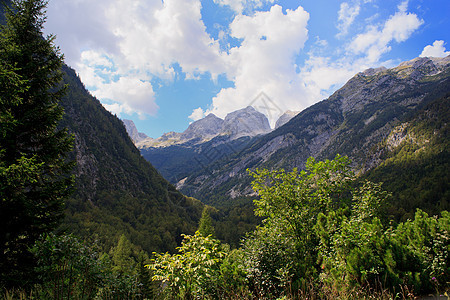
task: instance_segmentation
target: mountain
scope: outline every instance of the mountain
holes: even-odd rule
[[[147,138],[150,138],[144,133],[138,132],[138,131],[133,121],[131,120],[124,119],[123,122],[127,132],[130,137],[134,143],[137,143]]]
[[[289,110],[282,114],[276,122],[275,127],[275,129],[277,129],[285,124],[289,121],[299,113],[299,111],[291,111]]]
[[[378,166],[365,173],[363,178],[376,182],[382,181],[386,190],[392,192],[395,203],[389,207],[389,214],[394,216],[398,220],[405,221],[413,218],[415,210],[418,207],[436,216],[443,210],[450,210],[450,93],[443,97],[436,99],[427,105],[416,114],[394,127],[388,136],[373,152],[380,162]]]
[[[210,114],[204,118],[194,122],[182,133],[169,132],[156,139],[148,138],[136,143],[137,147],[141,150],[142,155],[155,166],[162,175],[173,184],[177,184],[189,175],[202,170],[208,172],[206,167],[212,163],[223,158],[240,151],[250,142],[256,137],[271,131],[269,123],[266,116],[251,107],[246,108],[229,113],[224,120],[212,114]]]
[[[232,199],[253,195],[250,186],[251,179],[245,170],[258,168],[281,169],[303,168],[308,157],[313,156],[320,160],[333,158],[337,153],[348,156],[352,159],[354,169],[363,173],[380,165],[383,161],[376,149],[383,143],[398,125],[416,115],[428,104],[443,98],[450,90],[449,67],[450,57],[444,58],[419,58],[403,63],[392,69],[381,68],[367,70],[356,75],[330,97],[302,111],[284,125],[265,135],[256,138],[243,149],[220,160],[215,161],[206,167],[207,172],[199,172],[192,174],[179,183],[178,187],[186,194],[197,197],[208,204],[222,205],[226,202],[233,203]]]
[[[222,129],[222,132],[231,136],[232,139],[236,139],[240,137],[247,136],[253,137],[261,134],[265,134],[271,131],[271,129],[267,117],[263,114],[257,111],[253,107],[249,106],[247,107],[230,113],[225,117],[224,122]]]
[[[185,196],[179,192],[159,174],[153,166],[144,159],[129,137],[122,121],[104,109],[98,100],[90,95],[74,71],[68,67],[64,67],[64,83],[68,85],[68,91],[62,102],[65,112],[61,125],[68,128],[75,137],[74,152],[70,155],[77,161],[76,174],[76,190],[71,199],[67,200],[66,220],[61,228],[89,240],[98,240],[106,252],[116,243],[120,235],[124,233],[132,243],[150,253],[154,251],[173,251],[180,242],[181,233],[193,233],[197,227],[203,205],[196,200]]]
[[[181,138],[183,140],[190,140],[195,139],[206,140],[216,136],[220,134],[224,123],[224,121],[213,114],[209,114],[209,115],[202,119],[194,122],[182,133]]]
[[[173,145],[192,144],[200,144],[209,141],[218,136],[227,136],[227,140],[234,140],[243,137],[252,137],[270,132],[271,130],[267,117],[250,106],[230,113],[223,120],[212,114],[210,114],[204,118],[191,123],[187,129],[181,133],[171,132],[167,133],[156,139],[148,138],[136,143],[136,146],[141,149],[158,148],[165,148]]]

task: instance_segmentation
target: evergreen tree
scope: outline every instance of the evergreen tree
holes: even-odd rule
[[[212,219],[208,211],[208,207],[206,206],[205,206],[202,212],[202,214],[199,224],[198,230],[200,234],[204,237],[211,235],[214,237],[214,228],[212,224]]]
[[[58,104],[65,90],[60,83],[62,76],[61,69],[63,57],[54,45],[54,36],[43,37],[42,31],[45,20],[45,9],[47,2],[43,0],[12,0],[10,8],[6,8],[6,25],[1,27],[0,38],[0,55],[1,77],[0,118],[1,122],[0,133],[0,246],[0,285],[22,285],[26,282],[25,275],[32,277],[32,256],[28,250],[42,233],[49,232],[56,228],[62,218],[64,210],[63,199],[70,194],[74,178],[70,174],[73,164],[66,159],[66,153],[70,151],[72,146],[72,137],[68,135],[66,130],[56,128],[64,112]]]
[[[134,262],[132,258],[132,247],[131,243],[123,233],[120,238],[116,247],[112,251],[112,258],[114,265],[113,270],[121,274],[130,274],[134,266]]]

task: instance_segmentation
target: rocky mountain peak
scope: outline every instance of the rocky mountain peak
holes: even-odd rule
[[[250,106],[230,113],[225,117],[222,129],[223,133],[231,135],[232,139],[236,139],[240,137],[247,136],[254,136],[267,133],[271,131],[271,128],[268,121],[267,117]]]
[[[133,121],[131,120],[124,119],[122,121],[125,126],[127,132],[130,137],[135,144],[147,138],[149,137],[145,134],[140,132],[139,133]]]
[[[190,124],[188,128],[182,133],[181,138],[185,140],[188,140],[196,138],[206,139],[220,134],[224,121],[211,113],[204,118],[194,122]]]
[[[188,128],[183,133],[169,132],[156,139],[148,138],[141,140],[136,144],[138,148],[142,149],[147,148],[160,148],[187,143],[192,144],[199,144],[210,140],[218,136],[228,136],[231,141],[246,136],[252,137],[272,131],[267,117],[250,106],[245,108],[229,113],[224,120],[212,114],[210,114],[204,118],[190,124]]]
[[[393,71],[404,77],[408,76],[415,80],[419,80],[426,76],[430,76],[437,75],[449,66],[450,62],[450,55],[444,58],[432,57],[419,57],[402,63],[397,67],[392,69]]]

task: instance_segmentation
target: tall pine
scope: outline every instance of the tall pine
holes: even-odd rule
[[[67,161],[66,155],[72,148],[72,138],[65,129],[58,129],[58,124],[63,115],[63,109],[58,105],[65,90],[61,83],[62,76],[61,69],[63,57],[54,45],[54,36],[43,37],[43,27],[47,2],[43,0],[13,0],[10,7],[6,9],[6,25],[1,27],[0,38],[0,62],[1,72],[0,82],[1,86],[0,93],[0,213],[0,286],[14,286],[27,284],[27,280],[32,280],[33,259],[28,250],[42,233],[50,232],[56,228],[63,217],[64,207],[64,198],[70,194],[74,177],[70,175],[73,164]]]

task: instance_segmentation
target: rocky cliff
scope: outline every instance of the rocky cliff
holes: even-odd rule
[[[132,140],[135,144],[147,138],[150,138],[144,133],[138,132],[138,131],[133,121],[131,120],[123,119],[125,120],[122,120],[124,125],[126,129],[128,134]]]

